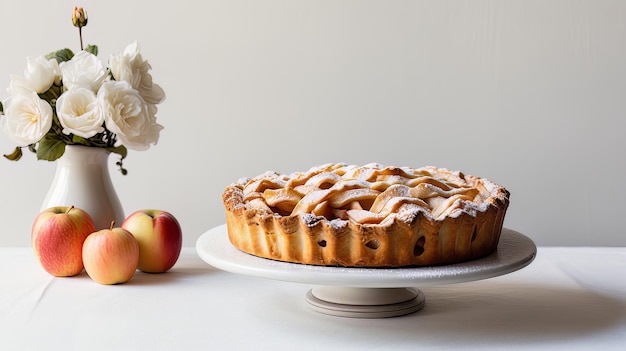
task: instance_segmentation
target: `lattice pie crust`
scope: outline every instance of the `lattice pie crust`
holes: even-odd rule
[[[358,166],[339,163],[315,167],[305,172],[296,172],[288,175],[269,172],[253,178],[243,178],[227,187],[223,194],[229,239],[234,246],[247,253],[265,258],[296,263],[353,267],[391,267],[450,264],[484,257],[496,250],[509,200],[509,192],[504,188],[488,180],[441,168],[429,167],[416,168],[402,167],[386,167],[376,164]]]

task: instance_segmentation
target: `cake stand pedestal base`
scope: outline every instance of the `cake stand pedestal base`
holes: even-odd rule
[[[424,295],[420,290],[407,288],[360,288],[325,286],[321,286],[309,290],[306,295],[306,300],[313,310],[322,313],[335,316],[355,318],[380,318],[395,317],[405,315],[416,312],[423,308],[425,301]]]

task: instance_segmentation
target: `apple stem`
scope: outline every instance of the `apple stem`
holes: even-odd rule
[[[74,210],[74,205],[71,205],[67,210],[65,214],[69,214],[69,213],[73,208]]]
[[[110,230],[112,230],[114,226],[115,222],[114,219],[111,223],[110,228]]]

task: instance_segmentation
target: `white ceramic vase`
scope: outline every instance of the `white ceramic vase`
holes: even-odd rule
[[[109,228],[113,220],[119,227],[125,218],[122,206],[110,178],[108,166],[108,160],[110,152],[103,148],[72,145],[68,145],[62,157],[56,161],[56,171],[51,185],[42,205],[41,210],[55,206],[73,206],[83,209],[92,216],[97,230]]]

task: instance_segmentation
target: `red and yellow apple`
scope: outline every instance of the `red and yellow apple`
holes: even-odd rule
[[[168,271],[175,264],[179,257],[182,246],[182,231],[179,223],[175,217],[169,212],[161,210],[148,209],[134,212],[126,218],[121,227],[132,233],[135,237],[139,245],[139,260],[138,269],[144,272],[151,273],[162,273]]]
[[[82,249],[85,238],[96,230],[92,217],[84,210],[70,206],[56,206],[44,210],[37,215],[32,225],[31,238],[34,254],[44,269],[52,275],[62,277],[78,275],[83,269]]]
[[[122,228],[116,227],[112,223],[110,229],[104,229],[94,232],[88,236],[84,242],[82,249],[82,254],[85,270],[90,277],[95,281],[104,285],[109,285],[125,283],[131,279],[136,271],[139,258],[139,246],[134,236],[128,231]]]

